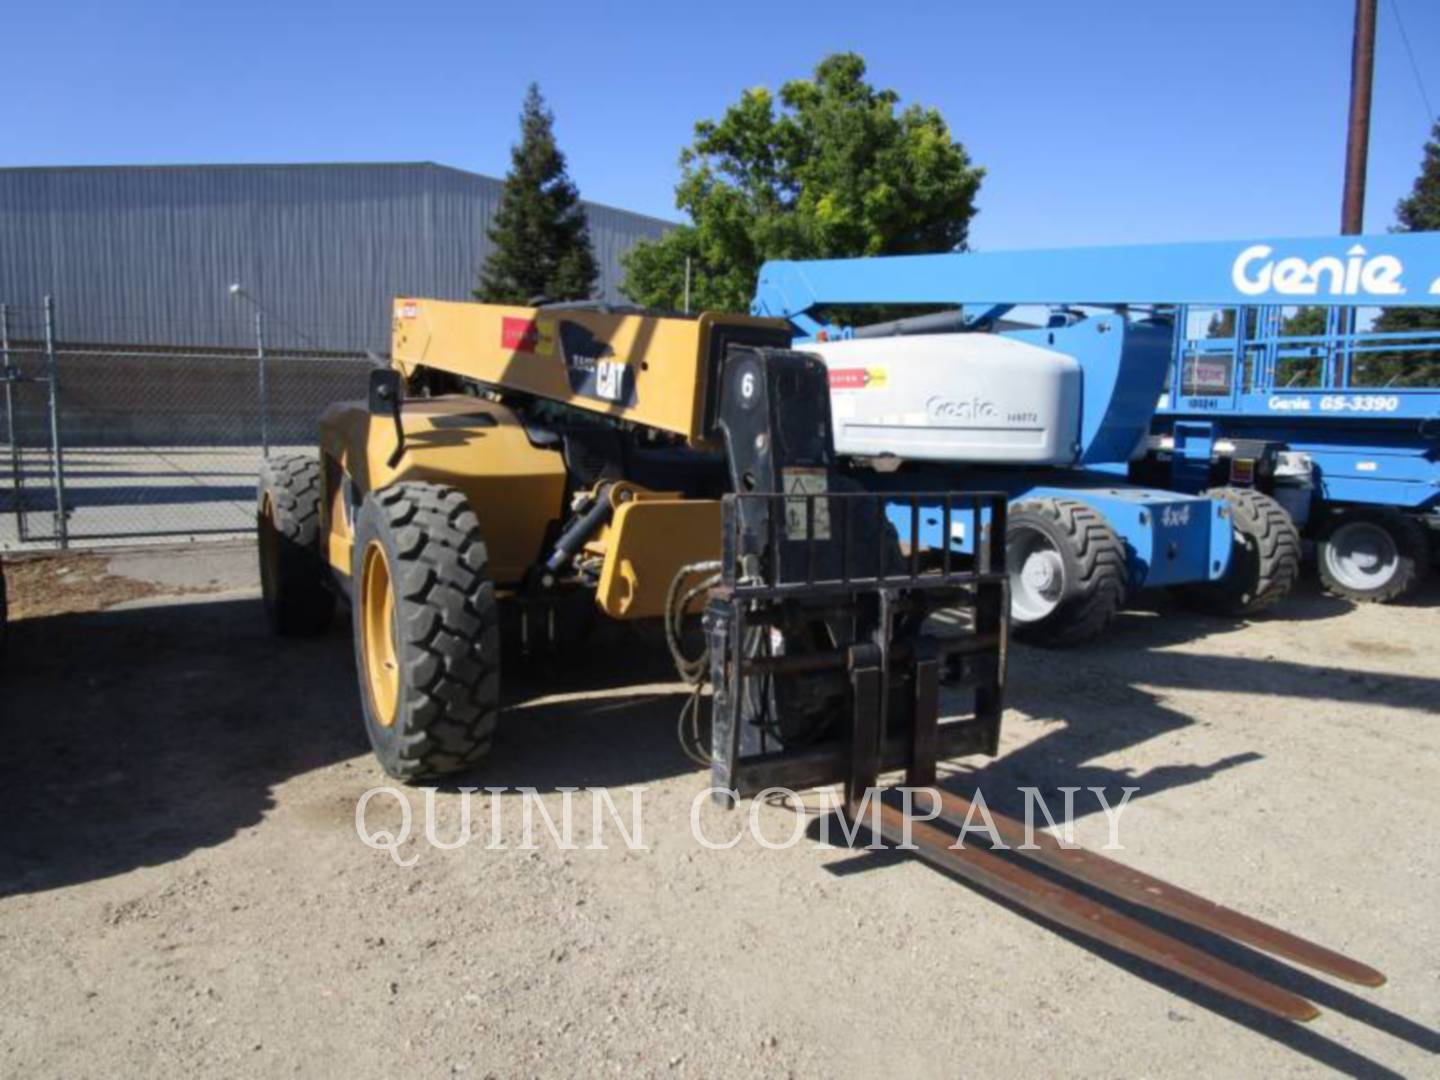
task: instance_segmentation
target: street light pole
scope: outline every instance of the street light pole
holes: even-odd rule
[[[253,322],[258,381],[258,401],[259,431],[262,461],[269,456],[268,399],[265,340],[264,333],[264,307],[238,282],[231,285],[228,291],[232,297],[248,301],[254,308]]]

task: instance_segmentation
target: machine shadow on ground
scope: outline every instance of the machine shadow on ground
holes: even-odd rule
[[[98,612],[24,619],[13,624],[0,687],[0,711],[12,774],[0,795],[0,813],[8,826],[0,845],[0,896],[43,891],[167,863],[221,843],[256,824],[275,806],[273,788],[294,777],[354,758],[365,764],[364,786],[385,781],[372,762],[360,715],[346,616],[321,638],[275,639],[255,598],[180,601]],[[662,645],[638,642],[624,629],[599,636],[574,659],[538,658],[507,669],[502,720],[492,754],[469,782],[550,789],[565,785],[623,786],[691,771],[672,734],[683,697]]]
[[[1440,678],[1381,673],[1339,665],[1320,655],[1313,664],[1281,660],[1269,655],[1242,656],[1168,651],[1169,645],[1241,629],[1245,624],[1213,617],[1180,618],[1184,610],[1162,606],[1157,612],[1136,611],[1123,614],[1102,640],[1062,653],[1018,647],[1011,651],[1006,724],[1012,726],[1040,722],[1059,725],[993,761],[976,759],[959,764],[950,775],[957,790],[982,788],[991,807],[1014,816],[1024,816],[1023,787],[1036,787],[1052,806],[1061,804],[1060,786],[1102,787],[1114,801],[1125,786],[1140,788],[1133,797],[1140,800],[1176,787],[1208,781],[1222,772],[1259,760],[1259,752],[1242,747],[1216,761],[1168,763],[1141,771],[1096,763],[1126,749],[1195,724],[1194,717],[1171,701],[1175,692],[1223,689],[1252,695],[1260,702],[1271,696],[1417,709],[1440,714]],[[1335,605],[1349,606],[1314,589],[1273,617],[1289,618],[1292,608],[1316,618],[1329,618]],[[1095,800],[1077,801],[1077,818],[1100,812]]]
[[[1151,646],[1183,643],[1211,634],[1242,630],[1252,621],[1279,621],[1292,624],[1326,620],[1343,616],[1354,610],[1357,603],[1326,592],[1319,582],[1313,565],[1306,565],[1289,595],[1269,609],[1249,619],[1228,617],[1198,611],[1167,590],[1146,590],[1139,593],[1127,604],[1099,644],[1112,643],[1115,634],[1137,624],[1159,623],[1145,631],[1146,640]],[[1440,606],[1440,569],[1410,595],[1389,605],[1402,608],[1431,608]]]
[[[14,626],[0,692],[0,712],[14,769],[0,801],[10,827],[0,846],[0,894],[41,891],[169,862],[255,826],[274,805],[273,788],[293,777],[354,758],[370,766],[344,616],[321,638],[277,640],[269,634],[256,599],[195,599],[135,608],[22,620]],[[1377,690],[1337,670],[1318,680],[1314,668],[1270,659],[1164,653],[1166,619],[1141,618],[1103,643],[1069,653],[1060,665],[1052,654],[1017,648],[1012,658],[1009,725],[1031,718],[1062,721],[1050,732],[994,762],[961,765],[951,778],[958,788],[982,784],[998,809],[1024,812],[1004,795],[1025,784],[1049,794],[1064,785],[1142,788],[1137,798],[1198,782],[1257,757],[1243,747],[1218,762],[1169,764],[1140,773],[1093,764],[1098,759],[1194,722],[1150,687],[1230,686],[1358,701],[1437,706],[1440,680],[1391,676]],[[510,787],[625,786],[699,772],[679,748],[675,731],[686,688],[676,683],[662,637],[650,629],[605,624],[584,645],[566,654],[507,664],[502,720],[491,757],[452,783]]]
[[[140,608],[25,619],[13,625],[0,692],[13,778],[0,795],[0,811],[11,826],[0,846],[0,894],[41,891],[173,861],[258,823],[273,804],[271,787],[292,776],[354,756],[364,750],[364,735],[353,722],[354,690],[340,637],[278,644],[268,636],[257,600],[172,602]]]

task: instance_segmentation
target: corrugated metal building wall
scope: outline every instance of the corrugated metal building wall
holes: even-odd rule
[[[228,291],[237,282],[264,307],[274,344],[340,350],[387,350],[389,299],[398,294],[467,299],[489,247],[485,236],[502,189],[499,180],[431,163],[401,164],[18,168],[0,170],[0,302],[33,306],[51,294],[57,303],[61,336],[65,341],[168,346],[251,346],[254,309]],[[639,239],[659,236],[670,226],[658,219],[587,203],[592,240],[601,269],[600,298],[619,301],[620,255]]]

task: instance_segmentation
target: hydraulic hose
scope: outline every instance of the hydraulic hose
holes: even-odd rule
[[[679,675],[692,689],[680,711],[677,727],[677,738],[683,751],[689,759],[704,768],[711,767],[711,760],[700,741],[700,705],[705,684],[708,680],[710,658],[708,646],[696,657],[686,657],[681,640],[685,612],[695,599],[719,583],[721,564],[717,560],[688,564],[678,569],[668,589],[663,619],[666,641]],[[686,581],[694,583],[685,588]]]
[[[593,501],[567,526],[558,539],[554,550],[546,560],[545,567],[551,573],[557,573],[571,561],[582,545],[590,539],[610,517],[612,510],[610,499],[611,483],[600,486],[593,497]]]

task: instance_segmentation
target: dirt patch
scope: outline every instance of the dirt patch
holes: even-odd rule
[[[1348,643],[1349,649],[1360,655],[1380,657],[1412,657],[1416,655],[1415,650],[1399,643],[1375,640],[1356,639]]]
[[[6,561],[4,568],[8,591],[9,618],[14,621],[59,615],[101,611],[121,603],[162,595],[175,595],[214,591],[206,587],[176,587],[113,573],[110,568],[111,557],[88,553],[70,553],[61,555]]]

